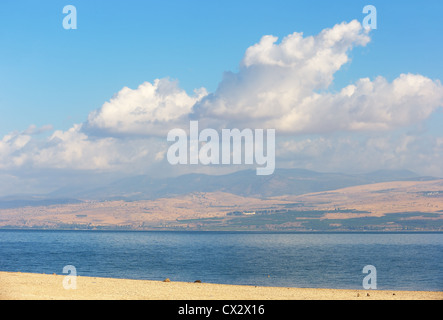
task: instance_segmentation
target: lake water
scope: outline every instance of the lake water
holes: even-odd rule
[[[62,274],[65,265],[75,265],[78,275],[90,276],[158,280],[169,278],[173,281],[184,281],[191,282],[197,280],[212,283],[299,287],[363,289],[362,282],[366,274],[361,271],[367,264],[376,267],[377,289],[416,290],[434,290],[443,291],[443,234],[433,233],[408,234],[366,233],[246,233],[236,232],[162,232],[92,231],[64,231],[0,230],[0,271],[13,271]]]

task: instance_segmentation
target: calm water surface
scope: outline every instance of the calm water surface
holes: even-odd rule
[[[362,281],[365,276],[362,272],[364,265],[374,265],[377,271],[377,289],[418,290],[434,290],[443,291],[443,234],[370,234],[284,233],[174,232],[115,232],[93,231],[36,231],[0,230],[0,271],[13,271],[62,274],[64,265],[75,265],[78,275],[123,278],[161,280],[167,277],[174,281],[193,281],[198,279],[204,282],[250,285],[362,289]]]

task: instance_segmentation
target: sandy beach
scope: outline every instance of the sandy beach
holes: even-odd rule
[[[77,276],[76,281],[76,289],[65,289],[63,285],[64,275],[54,275],[11,272],[0,272],[0,300],[7,300],[443,300],[443,292],[421,291],[371,290],[321,289],[274,287],[269,287],[199,283],[174,282],[172,278],[171,282],[91,277]]]

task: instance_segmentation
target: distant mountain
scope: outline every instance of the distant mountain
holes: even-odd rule
[[[188,174],[172,178],[154,179],[144,175],[135,176],[121,179],[100,188],[86,189],[74,191],[65,189],[61,189],[48,196],[55,197],[68,197],[80,199],[109,200],[116,200],[120,199],[129,201],[154,199],[164,197],[169,197],[186,194],[193,192],[210,192],[221,191],[243,196],[264,198],[274,196],[293,195],[332,190],[347,187],[380,182],[415,180],[431,180],[437,178],[429,177],[422,177],[410,171],[404,170],[385,170],[362,174],[324,173],[301,169],[276,169],[273,175],[265,176],[257,176],[255,170],[245,170],[223,175]]]
[[[67,198],[53,198],[45,196],[37,195],[39,196],[33,195],[13,195],[15,196],[0,197],[0,209],[11,209],[23,207],[44,206],[54,205],[61,204],[72,204],[81,203],[82,201],[77,199]]]
[[[360,175],[369,181],[373,180],[375,182],[402,181],[411,180],[415,181],[418,180],[431,180],[436,179],[433,177],[419,176],[415,173],[411,171],[407,170],[378,170],[364,174]]]

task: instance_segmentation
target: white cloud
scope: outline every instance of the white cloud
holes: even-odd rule
[[[0,169],[16,169],[22,167],[38,169],[60,169],[105,171],[120,170],[130,172],[145,168],[160,160],[159,155],[166,147],[166,141],[158,138],[141,138],[123,139],[112,137],[97,137],[89,136],[82,131],[82,124],[76,124],[67,131],[56,130],[50,137],[42,139],[34,139],[30,136],[20,133],[12,133],[5,136],[0,142]]]
[[[23,159],[22,150],[24,150],[33,137],[19,132],[15,132],[5,135],[0,142],[0,169],[7,168],[11,166],[23,164]]]
[[[45,146],[36,152],[33,161],[35,166],[40,167],[70,168],[80,170],[91,170],[106,171],[119,170],[131,172],[137,172],[138,169],[145,169],[158,160],[158,153],[166,148],[166,141],[155,137],[141,138],[136,137],[130,138],[100,137],[87,136],[82,130],[82,125],[78,124],[67,131],[56,131],[48,140]]]
[[[389,130],[417,123],[429,117],[438,107],[443,105],[443,87],[439,81],[434,81],[421,75],[403,74],[390,83],[380,76],[373,80],[363,78],[337,92],[328,92],[336,73],[342,66],[350,61],[349,52],[354,46],[365,46],[370,42],[369,30],[363,28],[359,22],[355,20],[348,23],[344,22],[322,31],[318,35],[306,37],[296,32],[285,37],[278,43],[278,37],[266,35],[257,43],[246,50],[238,73],[226,72],[216,91],[209,94],[202,88],[195,91],[192,97],[180,88],[177,82],[166,79],[157,79],[153,83],[145,82],[136,89],[124,88],[100,108],[90,113],[82,131],[100,135],[122,136],[126,135],[165,136],[170,129],[179,127],[186,130],[190,118],[201,121],[202,125],[214,128],[220,127],[241,128],[275,128],[278,133],[296,134],[303,133],[323,133],[339,131],[362,131]]]
[[[278,119],[290,112],[301,108],[300,104],[318,90],[326,89],[332,82],[334,73],[349,61],[348,52],[355,45],[366,45],[370,39],[367,33],[356,20],[351,22],[339,24],[330,29],[325,29],[318,35],[304,38],[302,33],[294,33],[282,39],[281,43],[276,43],[278,38],[271,36],[265,36],[256,44],[247,49],[238,73],[226,73],[216,92],[208,96],[195,106],[194,111],[197,117],[216,118],[243,125],[253,123],[257,126],[262,126],[271,120]]]
[[[51,131],[53,130],[53,126],[51,125],[45,125],[39,128],[36,125],[32,124],[22,133],[24,134],[31,135],[35,135]]]
[[[359,22],[354,20],[349,23],[344,22],[336,25],[332,28],[323,30],[319,35],[315,36],[303,37],[303,33],[294,32],[294,33],[285,37],[280,44],[276,44],[278,38],[270,35],[263,36],[260,42],[248,48],[241,64],[245,68],[259,65],[266,66],[274,66],[290,68],[295,68],[302,72],[306,69],[312,74],[313,71],[331,75],[339,69],[349,60],[347,53],[349,49],[356,45],[366,45],[370,40],[367,31],[363,30]],[[326,80],[318,78],[315,82]],[[332,78],[329,78],[327,82],[331,82]]]
[[[420,122],[428,118],[439,106],[443,105],[443,88],[439,81],[433,81],[421,75],[402,74],[391,83],[379,75],[374,81],[365,78],[360,80],[354,85],[350,85],[344,88],[338,93],[313,93],[305,98],[288,113],[280,118],[270,121],[268,125],[274,125],[287,132],[318,133],[341,131],[371,131],[388,130],[406,126]]]
[[[109,101],[104,103],[101,108],[90,113],[86,124],[89,130],[95,130],[102,131],[108,134],[127,135],[125,134],[163,136],[168,132],[169,128],[182,124],[183,118],[187,118],[194,104],[206,94],[206,90],[202,88],[194,91],[194,96],[189,96],[184,90],[179,88],[177,82],[166,79],[157,79],[152,84],[148,82],[143,83],[136,89],[124,88],[120,91]]]
[[[194,117],[204,119],[212,126],[274,128],[280,133],[320,133],[340,131],[360,131],[387,130],[416,123],[425,119],[443,103],[443,87],[439,81],[434,81],[421,75],[403,74],[390,83],[381,76],[373,80],[364,78],[336,93],[327,91],[333,80],[334,73],[350,60],[348,55],[353,46],[365,46],[370,40],[367,30],[363,29],[359,21],[338,24],[330,29],[326,29],[316,36],[304,37],[302,33],[294,33],[286,37],[278,44],[277,37],[265,36],[256,44],[247,49],[238,73],[226,73],[216,92],[207,96],[193,108]]]

